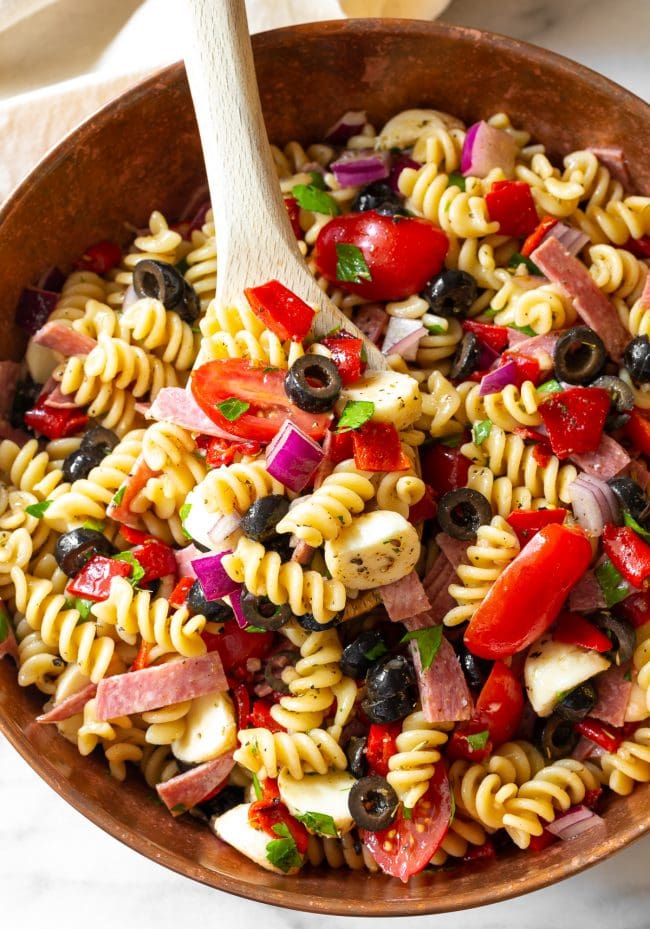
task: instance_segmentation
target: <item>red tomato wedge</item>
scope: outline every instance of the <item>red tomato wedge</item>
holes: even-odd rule
[[[406,819],[401,808],[394,822],[388,829],[377,832],[361,830],[362,840],[384,873],[406,882],[409,877],[422,871],[427,865],[447,833],[452,812],[451,793],[444,763],[440,762],[435,765],[434,774],[424,795],[411,811],[411,819]]]
[[[331,415],[326,413],[318,414],[304,412],[290,402],[284,390],[285,372],[255,364],[242,359],[209,361],[193,372],[191,384],[192,393],[200,407],[217,425],[231,433],[246,439],[267,443],[274,437],[288,417],[302,432],[317,440],[323,437],[332,419]],[[248,403],[249,407],[234,420],[227,419],[217,405],[233,398]]]
[[[524,706],[524,695],[522,685],[510,668],[501,661],[496,661],[481,691],[476,704],[476,715],[487,722],[493,744],[497,746],[513,737],[519,725]]]
[[[607,635],[578,613],[572,613],[565,610],[560,616],[553,634],[553,640],[560,642],[575,645],[602,653],[612,650],[612,643]]]

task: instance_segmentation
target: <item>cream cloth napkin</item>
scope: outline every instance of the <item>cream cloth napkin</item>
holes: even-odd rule
[[[33,166],[56,143],[95,110],[159,68],[181,58],[182,4],[177,0],[0,0],[0,203]],[[384,16],[431,19],[441,14],[450,0],[246,0],[251,32],[304,22],[362,16]]]

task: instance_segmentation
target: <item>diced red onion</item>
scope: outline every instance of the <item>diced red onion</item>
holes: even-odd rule
[[[232,551],[208,554],[192,561],[191,564],[200,582],[207,600],[220,599],[240,589],[241,585],[231,579],[225,570],[222,563],[225,556],[232,553]]]
[[[591,241],[590,237],[581,231],[558,221],[549,230],[543,238],[541,244],[548,238],[555,237],[572,256],[577,256],[584,246]]]
[[[234,512],[227,515],[221,515],[212,527],[206,534],[211,543],[215,546],[215,551],[219,551],[218,546],[223,545],[239,527],[241,518],[238,513]]]
[[[399,178],[403,170],[407,168],[419,169],[422,165],[408,155],[402,154],[397,157],[394,161],[389,176],[389,184],[394,191],[399,193]]]
[[[364,149],[359,151],[347,151],[336,161],[331,163],[330,167],[338,182],[344,187],[353,186],[364,186],[374,181],[388,177],[389,171],[389,152],[376,152]]]
[[[604,825],[604,820],[584,805],[580,804],[569,809],[564,815],[560,816],[546,826],[547,830],[562,840],[570,840],[595,827]]]
[[[576,520],[589,535],[599,536],[603,533],[606,523],[611,521],[611,515],[607,500],[599,487],[585,480],[585,475],[581,474],[571,485],[570,489],[571,503]]]
[[[366,111],[347,111],[343,116],[332,125],[327,131],[324,138],[326,142],[337,145],[344,144],[353,136],[359,133],[365,125],[367,120]]]
[[[325,457],[322,448],[287,419],[268,447],[266,453],[266,468],[268,473],[291,491],[299,492],[306,487],[315,471]]]
[[[603,501],[604,511],[606,514],[606,522],[620,525],[621,521],[621,512],[620,505],[616,496],[608,483],[587,473],[582,473],[579,478],[585,483],[593,487],[600,495]]]
[[[480,386],[479,395],[482,396],[499,392],[509,385],[517,383],[517,366],[514,361],[508,361],[503,365],[490,372],[481,379]]]
[[[478,371],[488,371],[499,356],[499,353],[486,343],[479,338],[478,340],[480,352],[478,362]]]
[[[138,300],[138,296],[132,283],[129,285],[124,293],[121,309],[125,310],[134,303]]]
[[[57,266],[52,266],[45,271],[39,280],[36,285],[36,289],[43,290],[51,292],[60,293],[65,282],[66,278],[63,272]]]
[[[209,200],[204,200],[197,208],[190,222],[189,230],[190,236],[193,231],[200,230],[206,221],[206,213],[211,209],[211,204]]]
[[[241,603],[242,589],[240,588],[230,594],[228,598],[238,626],[242,629],[246,629],[250,624],[244,615]]]
[[[406,319],[395,317],[390,317],[381,352],[385,355],[392,354],[398,354],[405,360],[415,360],[420,339],[428,332],[419,319]]]
[[[15,321],[18,326],[32,335],[38,331],[45,323],[50,315],[55,310],[60,294],[52,291],[29,287],[23,289],[16,308]]]
[[[506,176],[511,176],[514,171],[514,165],[517,148],[516,143],[512,136],[503,130],[496,128],[483,121],[470,127],[466,135],[461,156],[461,173],[465,176],[486,177],[493,168],[500,167]]]

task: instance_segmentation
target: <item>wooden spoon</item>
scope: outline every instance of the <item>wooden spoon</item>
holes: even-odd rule
[[[218,268],[216,300],[222,306],[241,304],[244,289],[276,278],[318,311],[313,327],[315,335],[323,335],[339,325],[364,340],[369,366],[375,369],[387,369],[385,356],[344,315],[320,289],[309,271],[299,250],[283,201],[264,124],[254,68],[244,0],[186,0],[190,19],[185,62],[201,138],[217,232]]]

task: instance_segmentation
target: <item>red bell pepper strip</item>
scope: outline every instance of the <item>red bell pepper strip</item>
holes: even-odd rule
[[[314,310],[300,298],[277,280],[272,280],[260,286],[245,289],[244,293],[253,312],[264,324],[269,329],[283,341],[290,339],[301,342],[309,333],[314,317]]]
[[[466,486],[470,462],[468,458],[461,454],[460,447],[450,447],[441,442],[435,442],[422,451],[420,456],[423,478],[425,482],[433,488],[434,496],[438,497],[451,490]],[[471,441],[470,434],[466,433],[462,438],[460,444]]]
[[[545,828],[544,829],[541,835],[537,836],[531,835],[528,850],[532,852],[541,852],[559,839],[551,833]]]
[[[508,344],[508,328],[494,324],[465,319],[462,323],[462,328],[464,332],[471,332],[481,341],[498,353],[502,352]]]
[[[363,341],[342,330],[334,334],[325,337],[319,341],[331,352],[331,357],[338,369],[343,385],[354,384],[361,376],[366,366],[363,357]]]
[[[229,684],[235,704],[237,715],[238,724],[237,726],[238,730],[246,729],[250,721],[250,714],[251,706],[250,697],[247,686],[241,682],[233,682],[229,681]]]
[[[51,440],[68,437],[81,431],[87,424],[89,419],[85,411],[79,408],[58,408],[46,406],[44,402],[46,395],[42,395],[38,400],[35,406],[24,414],[24,422],[27,427]]]
[[[389,770],[388,764],[390,757],[397,753],[396,740],[401,731],[401,725],[397,723],[379,724],[374,723],[370,725],[367,738],[366,757],[371,773],[385,777]]]
[[[492,659],[506,658],[525,648],[547,631],[555,620],[570,591],[588,568],[592,555],[591,545],[581,529],[551,523],[541,529],[496,580],[470,620],[464,636],[465,645],[477,656]]]
[[[437,511],[437,504],[434,498],[434,493],[431,485],[425,484],[425,494],[419,502],[409,508],[409,512],[408,519],[412,524],[416,524],[425,520],[435,518]]]
[[[597,744],[608,752],[616,752],[623,742],[623,736],[611,727],[607,727],[602,723],[590,717],[586,717],[575,724],[575,730],[581,735]]]
[[[345,460],[352,458],[354,454],[352,438],[352,431],[338,432],[329,431],[326,435],[323,446],[327,460],[335,465]]]
[[[120,263],[122,257],[122,253],[120,248],[117,244],[107,240],[102,240],[87,247],[81,257],[74,263],[74,267],[78,270],[92,271],[98,274],[104,274],[109,271]]]
[[[149,643],[143,640],[131,666],[129,671],[138,671],[148,667],[150,652],[153,646],[152,643]]]
[[[650,258],[650,235],[645,235],[637,239],[630,237],[622,247],[624,249],[630,252],[638,258],[643,259]]]
[[[286,731],[285,728],[275,721],[272,716],[270,710],[270,704],[263,700],[256,700],[252,706],[249,720],[253,728],[263,728],[275,733]]]
[[[573,645],[603,653],[610,651],[612,647],[612,642],[603,632],[578,613],[564,611],[560,616],[552,636],[555,641]]]
[[[496,661],[480,693],[476,703],[476,716],[487,723],[493,745],[498,746],[512,738],[519,727],[524,707],[524,693],[520,681],[509,667],[500,661]]]
[[[240,628],[235,621],[229,621],[224,624],[221,633],[216,634],[204,629],[201,636],[205,643],[208,651],[219,651],[225,673],[233,673],[240,668],[244,669],[244,676],[247,680],[251,676],[246,670],[246,663],[250,657],[262,659],[267,656],[273,644],[274,636],[273,632],[259,633],[252,633]]]
[[[529,542],[540,529],[547,525],[555,523],[562,524],[566,517],[568,511],[562,507],[554,509],[530,510],[515,510],[505,519],[515,532],[522,548]]]
[[[161,541],[153,539],[133,549],[132,553],[144,570],[145,574],[141,579],[140,583],[144,583],[177,573],[177,564],[173,549]]]
[[[490,220],[499,222],[499,234],[504,235],[521,237],[530,235],[538,225],[539,220],[530,187],[525,181],[494,181],[490,191],[484,196]]]
[[[504,352],[501,359],[501,366],[511,360],[516,366],[516,383],[519,388],[525,381],[530,381],[537,386],[541,379],[541,371],[540,366],[537,360],[519,352]]]
[[[636,628],[639,628],[650,621],[650,592],[643,592],[633,594],[617,605],[617,612],[621,612],[625,618]]]
[[[220,437],[205,437],[208,441],[202,444],[198,443],[200,447],[204,448],[206,452],[206,463],[209,467],[214,468],[233,463],[237,455],[244,455],[257,456],[261,450],[262,446],[259,443],[251,441],[234,442]]]
[[[294,196],[284,197],[284,203],[289,217],[290,223],[296,239],[300,240],[303,236],[303,232],[300,223],[300,208],[298,202]]]
[[[496,857],[496,851],[493,842],[489,839],[487,839],[482,845],[469,847],[463,858],[463,862],[473,862],[473,861],[490,859]]]
[[[124,539],[131,545],[139,545],[149,541],[155,540],[155,537],[145,531],[137,529],[125,525],[120,527],[120,532]]]
[[[110,585],[113,577],[129,577],[133,568],[128,562],[116,560],[99,555],[94,555],[83,567],[67,586],[67,593],[74,596],[99,602],[107,599],[110,593]]]
[[[180,608],[186,601],[190,590],[194,583],[194,578],[186,576],[181,578],[176,585],[169,598],[170,605],[176,609]]]
[[[369,421],[354,431],[352,437],[354,452],[354,459],[356,467],[362,470],[375,472],[380,471],[399,471],[408,470],[411,466],[411,462],[402,450],[397,430],[392,423],[381,423]]]
[[[637,535],[632,528],[625,526],[618,527],[608,523],[605,528],[603,535],[603,543],[605,552],[618,571],[634,586],[638,588],[643,586],[644,582],[650,575],[650,546]]]
[[[605,420],[610,408],[610,397],[606,390],[599,388],[573,387],[561,392],[555,393],[539,405],[539,411],[547,431],[551,447],[555,455],[562,459],[574,453],[579,454],[596,450],[602,437]]]
[[[587,790],[583,799],[583,804],[592,810],[595,810],[599,804],[601,798],[603,794],[603,787],[599,787],[589,790]]]
[[[624,433],[638,451],[650,456],[650,420],[647,419],[643,412],[635,408],[630,411],[628,420],[623,429]]]
[[[521,256],[528,257],[540,245],[542,240],[553,226],[557,224],[558,220],[554,217],[550,216],[546,216],[540,222],[536,228],[526,239],[520,251]]]

